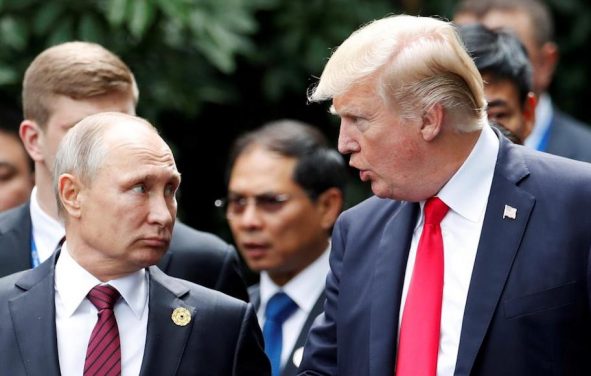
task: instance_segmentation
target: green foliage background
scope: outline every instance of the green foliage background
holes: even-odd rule
[[[238,134],[273,119],[290,117],[309,122],[319,127],[335,142],[339,124],[327,114],[327,106],[306,104],[305,92],[320,73],[332,49],[362,24],[390,13],[434,15],[450,18],[456,1],[449,0],[145,0],[0,0],[0,103],[20,109],[20,84],[24,71],[34,56],[47,47],[64,41],[83,40],[98,42],[121,56],[135,73],[140,89],[139,114],[154,122],[172,145],[183,177],[180,213],[184,220],[195,227],[224,233],[223,219],[215,213],[212,203],[215,198],[224,194],[224,169],[229,145]],[[591,107],[586,105],[589,89],[589,54],[585,51],[591,40],[591,6],[584,0],[548,0],[556,19],[556,38],[562,50],[562,59],[552,89],[554,100],[566,111],[585,121],[591,121]],[[349,205],[367,195],[367,187],[352,184]]]

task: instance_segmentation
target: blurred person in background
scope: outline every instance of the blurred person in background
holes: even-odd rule
[[[513,142],[522,144],[531,132],[535,121],[536,98],[532,90],[532,68],[524,48],[517,38],[513,34],[501,31],[493,31],[480,24],[471,24],[458,27],[458,32],[468,52],[474,61],[484,81],[484,92],[487,102],[487,115],[490,122],[507,131],[509,137]]]
[[[588,125],[576,120],[558,109],[553,103],[548,91],[551,84],[559,57],[558,47],[554,41],[554,26],[552,17],[549,7],[541,0],[464,0],[459,2],[454,12],[453,21],[457,25],[479,22],[492,29],[509,29],[517,35],[527,50],[533,69],[533,89],[537,96],[536,121],[532,132],[525,141],[525,145],[538,150],[573,159],[591,162],[591,129]]]
[[[270,358],[274,376],[291,376],[296,374],[309,328],[322,309],[324,301],[323,288],[327,271],[332,227],[343,206],[343,197],[347,173],[343,159],[336,150],[329,148],[325,138],[318,129],[294,120],[281,120],[269,123],[238,138],[232,148],[227,171],[227,198],[223,201],[226,214],[236,245],[250,269],[260,273],[260,283],[249,288],[250,297],[255,307],[265,338],[265,350]]]
[[[16,114],[3,107],[0,107],[0,212],[20,205],[26,202],[29,198],[34,182],[33,164],[26,151],[19,137],[18,130],[18,126],[20,119]]]

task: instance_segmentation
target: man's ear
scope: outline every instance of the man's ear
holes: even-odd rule
[[[420,130],[422,136],[425,141],[429,142],[435,139],[442,130],[444,113],[442,105],[438,103],[429,108],[422,117],[422,122]]]
[[[44,136],[43,131],[40,127],[37,122],[30,120],[25,119],[21,122],[19,130],[19,134],[25,148],[32,159],[37,162],[41,161],[44,159],[42,151],[42,145]]]
[[[328,231],[332,228],[336,220],[342,209],[344,201],[343,193],[340,189],[333,187],[320,194],[316,200],[316,207],[320,214],[320,224],[322,228]]]
[[[79,218],[81,213],[81,194],[83,186],[77,177],[70,174],[62,174],[58,180],[58,186],[59,198],[66,213],[62,213],[66,216],[69,217]]]
[[[541,85],[545,88],[548,89],[552,81],[553,76],[559,59],[559,52],[558,47],[555,43],[551,42],[547,42],[542,45],[539,54],[538,63],[536,67],[534,68],[537,72],[538,80],[542,82],[538,84]]]
[[[530,135],[533,129],[536,120],[535,111],[537,103],[537,98],[533,92],[529,92],[523,104],[523,108],[522,113],[524,121],[523,135],[519,136],[524,140]]]

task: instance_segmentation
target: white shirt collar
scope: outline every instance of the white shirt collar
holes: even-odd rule
[[[55,285],[56,293],[60,294],[65,308],[65,313],[69,316],[73,315],[87,295],[90,290],[101,282],[76,262],[69,253],[67,246],[67,241],[62,246],[60,254],[56,264],[55,275]],[[149,285],[148,282],[149,275],[144,268],[141,270],[121,278],[106,282],[117,289],[123,299],[131,309],[138,319],[142,317],[142,314],[147,305]]]
[[[460,168],[444,186],[437,195],[452,210],[468,220],[472,222],[477,222],[484,216],[499,149],[499,139],[489,125],[483,126],[483,128],[476,144],[471,152]],[[417,225],[422,223],[422,213]],[[425,203],[421,202],[421,209]]]
[[[260,287],[261,309],[264,309],[269,299],[280,290],[286,293],[298,306],[302,310],[307,314],[310,313],[323,290],[325,285],[325,281],[329,268],[329,263],[330,243],[329,246],[322,255],[283,286],[279,286],[274,283],[266,272],[261,273]]]
[[[65,230],[63,224],[53,218],[43,211],[39,204],[37,196],[37,187],[35,186],[32,191],[30,202],[30,212],[32,224],[33,237],[37,250],[40,261],[42,262],[50,257],[65,234]]]

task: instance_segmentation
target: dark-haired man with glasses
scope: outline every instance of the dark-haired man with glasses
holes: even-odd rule
[[[274,375],[288,376],[296,374],[309,328],[317,315],[323,310],[325,277],[329,268],[328,259],[331,231],[343,204],[343,193],[347,172],[342,158],[337,151],[329,148],[323,135],[316,128],[291,120],[283,120],[268,124],[242,136],[234,144],[228,166],[227,182],[228,194],[226,199],[217,201],[216,205],[224,208],[237,247],[251,270],[261,273],[260,283],[250,287],[249,292],[265,335],[265,350],[271,360]]]

